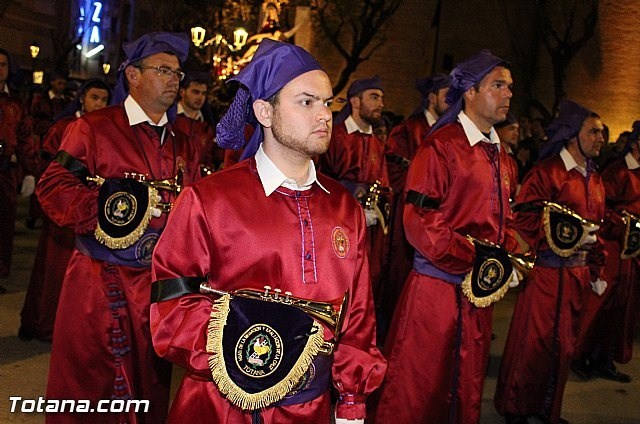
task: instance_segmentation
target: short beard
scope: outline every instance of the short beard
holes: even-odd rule
[[[324,153],[327,151],[329,143],[328,142],[321,145],[315,145],[307,141],[297,140],[289,134],[295,134],[294,128],[283,123],[283,121],[278,111],[277,107],[274,107],[273,117],[272,121],[271,130],[274,137],[278,143],[292,150],[311,158]]]

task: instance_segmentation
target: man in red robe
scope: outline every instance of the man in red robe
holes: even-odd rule
[[[607,217],[603,226],[602,234],[607,252],[606,273],[609,285],[603,297],[594,296],[590,298],[590,309],[595,316],[595,320],[587,334],[583,354],[576,370],[575,361],[572,369],[587,378],[594,376],[624,383],[631,382],[631,376],[618,370],[614,362],[625,364],[632,359],[634,337],[640,317],[640,262],[638,244],[638,230],[635,224],[640,216],[640,146],[638,141],[640,134],[640,121],[636,121],[622,156],[606,167],[602,174],[606,192]]]
[[[8,83],[10,72],[10,58],[8,52],[0,48],[0,206],[0,269],[0,278],[8,277],[10,271],[15,230],[19,169],[24,176],[20,190],[20,194],[26,197],[32,195],[35,185],[34,175],[36,164],[35,144],[31,136],[31,126],[26,112],[21,103],[10,95]],[[4,292],[4,288],[0,287],[0,292]]]
[[[587,302],[593,291],[601,296],[606,287],[603,265],[603,247],[595,234],[597,224],[583,227],[560,221],[554,225],[549,210],[541,212],[543,201],[552,202],[572,210],[584,219],[597,223],[603,219],[605,210],[605,192],[601,177],[595,170],[593,158],[597,156],[604,142],[602,134],[603,125],[598,115],[571,101],[561,103],[559,115],[547,130],[549,139],[540,155],[540,162],[526,175],[516,201],[515,227],[524,240],[537,254],[535,266],[518,296],[500,368],[495,397],[495,407],[509,423],[527,423],[527,416],[536,416],[545,422],[553,424],[566,422],[560,416],[563,395],[575,349],[581,333],[586,330],[584,318]]]
[[[373,291],[376,307],[380,304],[380,292],[382,284],[384,268],[387,262],[388,240],[387,228],[392,198],[385,155],[385,145],[373,132],[373,124],[380,120],[383,107],[383,93],[381,80],[377,75],[371,78],[357,80],[352,83],[347,92],[348,102],[336,117],[330,145],[326,153],[320,156],[319,161],[321,171],[343,184],[358,200],[364,206],[368,229],[368,250]],[[371,193],[372,188],[380,190],[379,196]]]
[[[45,341],[51,341],[60,291],[68,263],[74,248],[75,235],[72,229],[56,225],[45,214],[44,218],[33,267],[21,315],[21,324],[18,335],[22,340],[28,341],[34,338]],[[83,114],[106,107],[109,104],[111,89],[103,80],[93,79],[83,84],[80,88],[76,99],[72,102],[49,130],[43,141],[38,166],[38,177],[42,174],[58,152],[63,134],[68,125]]]
[[[134,41],[122,44],[126,59],[120,68],[114,97],[115,105],[82,116],[68,126],[55,159],[43,174],[37,188],[37,195],[45,211],[54,223],[74,229],[76,244],[63,282],[54,329],[47,392],[47,399],[87,399],[95,406],[100,399],[129,399],[149,401],[149,409],[137,411],[81,413],[54,413],[46,415],[46,423],[90,422],[95,423],[159,423],[165,420],[168,408],[171,365],[157,357],[153,350],[149,328],[151,253],[168,217],[157,207],[151,207],[157,199],[150,193],[147,208],[139,208],[148,221],[147,229],[141,223],[129,234],[118,234],[116,229],[135,222],[131,213],[147,202],[142,196],[136,198],[134,191],[120,190],[112,194],[102,190],[113,186],[144,187],[150,182],[178,178],[186,186],[198,178],[198,160],[195,148],[187,139],[172,131],[168,115],[177,96],[179,82],[183,75],[180,65],[187,57],[189,41],[184,34],[159,32],[147,34]],[[165,203],[175,202],[175,191],[157,190],[158,196]],[[104,179],[100,188],[92,181]]]
[[[390,229],[389,266],[389,281],[382,295],[382,306],[383,316],[391,318],[396,303],[409,273],[412,269],[414,250],[405,237],[403,221],[404,201],[404,188],[408,167],[420,146],[426,138],[432,126],[447,109],[446,98],[450,83],[448,75],[442,74],[435,74],[429,77],[418,80],[416,86],[421,95],[422,102],[409,118],[394,128],[389,136],[386,155],[390,183],[393,190],[393,221]]]
[[[224,160],[224,150],[220,149],[215,142],[215,135],[213,118],[206,102],[207,89],[209,81],[209,75],[204,72],[189,72],[185,77],[179,90],[179,99],[177,110],[178,115],[174,125],[174,129],[183,133],[196,145],[199,153],[201,172],[203,176],[210,174],[221,168]]]
[[[206,178],[182,192],[153,256],[154,300],[151,309],[151,323],[154,345],[159,355],[185,368],[186,373],[172,405],[168,421],[172,423],[197,422],[206,417],[211,422],[233,424],[256,422],[310,424],[329,422],[333,414],[330,386],[334,387],[339,395],[335,411],[336,423],[363,423],[366,397],[382,383],[386,363],[376,347],[375,320],[368,268],[365,218],[355,199],[338,183],[318,173],[311,158],[326,151],[330,140],[332,119],[330,105],[333,96],[329,78],[310,54],[298,46],[264,39],[249,65],[231,80],[240,83],[235,99],[217,127],[217,140],[221,147],[239,149],[244,143],[245,119],[259,123],[243,153],[249,158]],[[256,377],[254,401],[265,405],[259,409],[242,409],[233,402],[252,397],[250,392],[233,397],[227,394],[233,385],[218,382],[220,375],[210,369],[211,362],[224,355],[243,361],[247,358],[238,352],[237,345],[209,345],[209,338],[221,300],[198,291],[199,284],[224,292],[270,286],[277,293],[317,301],[334,301],[348,292],[350,301],[344,307],[344,325],[340,331],[322,321],[324,341],[341,334],[332,354],[318,354],[309,367],[303,367],[306,377],[283,398],[274,404],[265,400],[274,393]],[[251,360],[256,372],[271,373],[289,353],[267,356],[280,345],[265,343],[296,323],[277,319],[271,330],[252,339],[254,350]],[[225,328],[240,326],[243,322],[227,318]],[[261,369],[262,356],[269,366]],[[269,301],[255,307],[260,312]],[[176,251],[189,252],[185,255],[175,255]]]
[[[492,326],[492,306],[478,307],[463,293],[462,282],[474,266],[476,251],[468,236],[489,241],[513,252],[518,245],[508,226],[510,218],[509,193],[515,178],[506,166],[507,154],[501,147],[493,125],[505,119],[510,106],[512,78],[506,62],[484,50],[459,64],[451,73],[451,83],[447,97],[449,108],[438,120],[412,162],[407,176],[404,221],[407,238],[416,251],[412,270],[404,286],[394,314],[384,351],[389,363],[375,415],[375,423],[465,423],[479,423],[483,384],[488,361]],[[508,273],[503,284],[517,285],[517,278]]]

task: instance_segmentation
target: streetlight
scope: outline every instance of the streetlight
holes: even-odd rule
[[[36,59],[39,53],[40,49],[39,45],[34,41],[29,47],[30,54],[32,58],[32,80],[34,84],[42,84],[43,75],[43,71],[36,72]]]
[[[32,59],[34,59],[35,60],[39,53],[40,49],[39,45],[38,44],[34,42],[35,43],[31,44],[29,48]]]
[[[244,28],[240,27],[233,31],[234,37],[234,45],[236,49],[237,50],[241,49],[246,43],[248,37],[248,33],[247,32]]]
[[[205,37],[206,31],[205,29],[199,26],[195,27],[191,27],[191,39],[193,43],[196,47],[199,47],[202,42],[203,42]]]

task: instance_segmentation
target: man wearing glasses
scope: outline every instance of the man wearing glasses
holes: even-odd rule
[[[75,235],[75,246],[63,283],[54,330],[47,393],[47,399],[87,399],[94,408],[101,399],[148,401],[149,411],[112,413],[48,413],[46,423],[65,422],[140,422],[161,423],[165,420],[169,398],[170,365],[155,356],[149,333],[150,274],[151,254],[166,223],[170,204],[176,200],[178,184],[191,184],[199,173],[195,147],[185,137],[173,132],[171,119],[180,81],[184,76],[179,64],[187,58],[189,39],[183,34],[158,32],[144,35],[140,39],[122,45],[126,59],[120,67],[114,97],[115,105],[85,115],[70,124],[62,140],[59,153],[40,179],[37,193],[44,210],[57,225],[73,228]],[[174,181],[173,190],[155,189],[150,182]]]

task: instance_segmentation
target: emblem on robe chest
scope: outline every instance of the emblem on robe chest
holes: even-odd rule
[[[335,227],[332,232],[332,246],[335,254],[340,258],[344,258],[348,255],[350,247],[350,242],[347,235],[344,230],[340,227]]]

